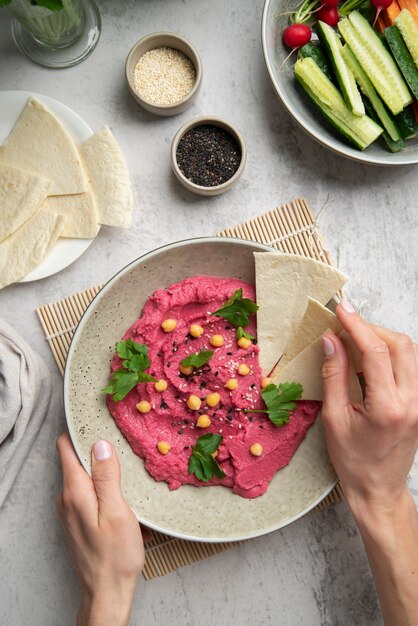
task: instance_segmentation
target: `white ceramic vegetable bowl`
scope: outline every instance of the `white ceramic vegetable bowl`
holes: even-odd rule
[[[290,51],[282,44],[282,34],[284,29],[288,24],[288,12],[298,5],[298,1],[280,0],[265,0],[262,21],[262,43],[265,60],[272,84],[278,96],[288,111],[302,127],[307,132],[317,141],[337,153],[355,160],[377,165],[394,166],[414,164],[418,163],[418,138],[406,141],[406,147],[402,152],[391,154],[379,140],[363,151],[350,146],[340,139],[336,133],[332,130],[319,112],[314,109],[309,100],[296,83],[292,71],[280,71],[280,66]],[[286,64],[290,68],[297,58],[293,55]]]
[[[175,491],[169,491],[166,482],[156,482],[145,470],[143,461],[135,455],[115,424],[106,406],[105,395],[101,391],[107,383],[115,344],[138,317],[146,301],[156,289],[166,287],[189,276],[204,275],[235,277],[254,283],[254,251],[270,251],[270,247],[244,240],[212,237],[174,243],[146,254],[118,272],[104,287],[89,306],[76,330],[69,351],[64,380],[64,394],[66,417],[71,438],[83,466],[90,473],[91,445],[100,438],[108,439],[115,445],[121,464],[123,493],[139,521],[156,530],[185,539],[212,542],[235,541],[263,535],[289,524],[317,505],[335,486],[337,478],[328,458],[320,418],[309,431],[289,465],[277,473],[264,494],[254,499],[245,499],[235,494],[228,488],[183,486]]]

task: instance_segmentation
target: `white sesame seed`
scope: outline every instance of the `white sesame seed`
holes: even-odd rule
[[[141,97],[150,102],[157,104],[172,104],[182,99],[190,93],[196,80],[196,71],[192,62],[184,53],[172,48],[161,46],[148,51],[141,56],[135,66],[133,80],[135,89]]]

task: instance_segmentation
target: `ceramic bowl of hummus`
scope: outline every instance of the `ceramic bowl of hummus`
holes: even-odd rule
[[[213,542],[238,541],[269,533],[294,521],[316,506],[335,486],[337,478],[328,457],[317,405],[307,402],[301,404],[296,426],[287,425],[281,442],[259,459],[245,452],[239,441],[255,441],[267,451],[275,436],[273,427],[258,413],[250,415],[246,409],[262,409],[258,349],[255,339],[244,348],[236,348],[235,330],[224,318],[212,316],[212,311],[240,288],[245,298],[254,298],[255,268],[253,252],[272,252],[268,246],[243,240],[212,237],[196,239],[171,244],[142,256],[117,273],[103,288],[87,309],[75,333],[68,356],[64,381],[65,411],[70,434],[81,463],[90,474],[90,450],[96,439],[105,438],[114,444],[121,462],[122,488],[128,502],[140,522],[158,531],[189,540]],[[146,372],[158,381],[164,379],[167,384],[162,392],[151,382],[144,382],[118,402],[102,391],[108,385],[110,373],[121,364],[114,347],[122,338],[147,344],[150,364]],[[196,430],[196,418],[209,415],[223,439],[217,459],[225,474],[205,482],[186,470],[197,432],[201,436],[211,428]],[[197,368],[190,377],[178,366],[186,355],[202,353],[205,343],[222,334],[223,346],[211,348],[211,361]],[[210,323],[210,333],[195,336],[189,330],[193,321],[204,318]],[[192,391],[203,406],[191,419],[184,397]],[[224,385],[230,377],[239,379],[237,391],[229,391]],[[248,366],[249,373],[243,376],[234,375],[242,359]],[[173,329],[161,330],[164,319],[177,318]],[[215,390],[218,397],[214,407],[209,404],[209,396]],[[256,333],[255,320],[246,329],[251,335]]]

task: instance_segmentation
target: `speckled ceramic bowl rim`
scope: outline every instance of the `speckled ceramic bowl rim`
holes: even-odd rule
[[[340,155],[355,161],[380,166],[398,167],[417,164],[418,160],[417,156],[409,158],[407,154],[404,156],[405,160],[401,162],[397,161],[391,161],[390,155],[379,158],[371,156],[358,150],[358,154],[349,152],[349,146],[345,148],[343,143],[337,139],[329,140],[320,132],[313,129],[303,116],[299,115],[292,106],[289,101],[284,90],[280,89],[277,85],[275,79],[269,56],[267,52],[267,42],[268,16],[270,5],[273,0],[265,0],[262,17],[261,32],[262,45],[264,58],[271,82],[277,95],[285,107],[291,115],[306,132],[319,143]]]
[[[91,302],[83,314],[75,331],[69,348],[65,366],[63,383],[65,416],[70,437],[80,462],[90,477],[91,475],[90,468],[84,461],[77,444],[77,439],[73,425],[69,417],[68,381],[72,358],[79,337],[85,324],[96,304],[114,284],[120,278],[129,272],[138,265],[145,262],[164,251],[190,245],[197,245],[207,243],[229,244],[234,243],[240,245],[251,245],[261,251],[269,252],[273,250],[269,245],[238,238],[222,238],[213,236],[187,239],[165,245],[148,252],[129,263],[117,272],[103,287]],[[139,522],[155,530],[181,539],[206,543],[237,542],[265,535],[280,529],[296,521],[314,508],[331,492],[338,482],[338,477],[334,480],[331,480],[326,489],[304,509],[297,514],[266,529],[257,530],[245,536],[233,537],[216,537],[204,538],[180,532],[173,531],[141,519],[140,515],[136,515]]]
[[[183,183],[183,185],[193,191],[199,192],[203,191],[210,192],[214,194],[228,190],[240,178],[245,166],[247,154],[246,145],[242,135],[238,129],[232,124],[223,118],[215,116],[200,116],[185,123],[177,132],[173,139],[171,147],[171,162],[173,170],[178,179]],[[241,151],[241,157],[240,164],[234,175],[222,184],[209,187],[198,185],[189,180],[181,171],[178,165],[176,155],[178,145],[181,139],[189,129],[205,124],[210,125],[219,125],[219,127],[227,129],[237,142]]]
[[[156,109],[167,110],[179,108],[188,101],[192,99],[200,87],[202,79],[202,64],[200,56],[197,50],[191,42],[177,33],[166,31],[158,31],[160,32],[151,33],[138,40],[131,48],[125,63],[125,74],[128,85],[132,93],[138,100],[143,102],[147,105]],[[165,36],[169,36],[179,40],[195,54],[196,63],[188,55],[184,53],[189,59],[195,67],[196,73],[195,81],[190,92],[180,100],[169,104],[159,104],[146,99],[135,90],[132,79],[128,72],[128,68],[135,51],[139,45],[144,43],[154,38],[156,42],[155,48],[159,47],[158,40]]]

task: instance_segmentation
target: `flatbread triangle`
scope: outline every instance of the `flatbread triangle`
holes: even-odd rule
[[[259,309],[257,313],[257,334],[260,351],[260,364],[264,375],[268,375],[281,357],[287,345],[292,334],[299,324],[302,318],[306,308],[308,297],[312,297],[324,305],[338,292],[347,281],[347,277],[336,269],[324,263],[299,255],[271,252],[255,253],[256,298]]]
[[[0,162],[51,180],[52,184],[49,193],[53,195],[81,193],[87,191],[87,181],[81,163],[77,148],[71,135],[57,117],[35,98],[29,98],[16,124],[0,149]]]

